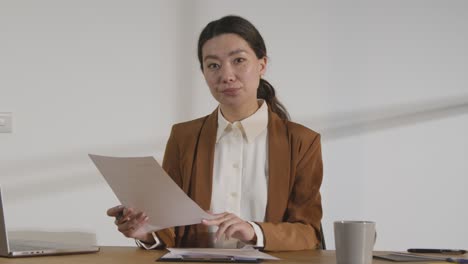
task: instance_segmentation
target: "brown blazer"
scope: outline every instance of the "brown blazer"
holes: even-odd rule
[[[277,115],[269,110],[268,119],[268,161],[269,167],[268,190],[268,196],[265,222],[257,223],[263,231],[265,250],[272,251],[314,249],[319,245],[319,233],[322,214],[321,199],[319,189],[322,181],[323,171],[320,138],[319,134],[301,125],[280,119]],[[175,182],[198,204],[205,210],[210,209],[214,155],[217,129],[218,112],[216,109],[212,114],[195,120],[174,125],[167,144],[163,163],[163,167]],[[158,237],[162,240],[167,247],[209,247],[210,243],[207,229],[203,224],[165,229],[157,232]]]

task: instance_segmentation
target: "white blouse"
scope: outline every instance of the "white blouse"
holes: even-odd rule
[[[218,107],[218,121],[217,138],[215,147],[211,207],[212,213],[230,212],[249,222],[254,228],[257,238],[257,247],[263,247],[263,234],[259,226],[252,222],[263,222],[265,218],[267,199],[268,177],[268,162],[267,155],[268,151],[267,136],[268,112],[267,104],[261,99],[261,107],[252,115],[242,120],[231,123],[224,118]],[[223,239],[214,246],[226,248],[240,246],[235,238],[227,241]],[[218,227],[214,227],[209,230],[215,232]]]

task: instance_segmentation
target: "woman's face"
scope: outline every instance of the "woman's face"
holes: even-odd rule
[[[253,51],[245,40],[236,34],[229,33],[217,36],[207,41],[202,48],[203,72],[206,81],[214,98],[222,105],[236,108],[243,107],[248,107],[257,103],[257,90],[261,76],[265,73],[267,60],[266,57],[258,59]]]

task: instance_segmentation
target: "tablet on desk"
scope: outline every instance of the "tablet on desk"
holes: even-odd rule
[[[401,253],[393,252],[395,253],[390,253],[382,255],[375,255],[373,256],[374,258],[386,260],[396,262],[418,262],[437,261],[445,261],[445,258],[428,256],[416,255],[409,254],[405,253]]]

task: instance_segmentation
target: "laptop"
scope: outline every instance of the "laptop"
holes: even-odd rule
[[[33,240],[15,240],[9,241],[6,226],[1,190],[0,186],[0,257],[24,257],[31,256],[54,255],[73,254],[88,253],[99,252],[99,247],[95,246],[79,245],[59,243]]]

